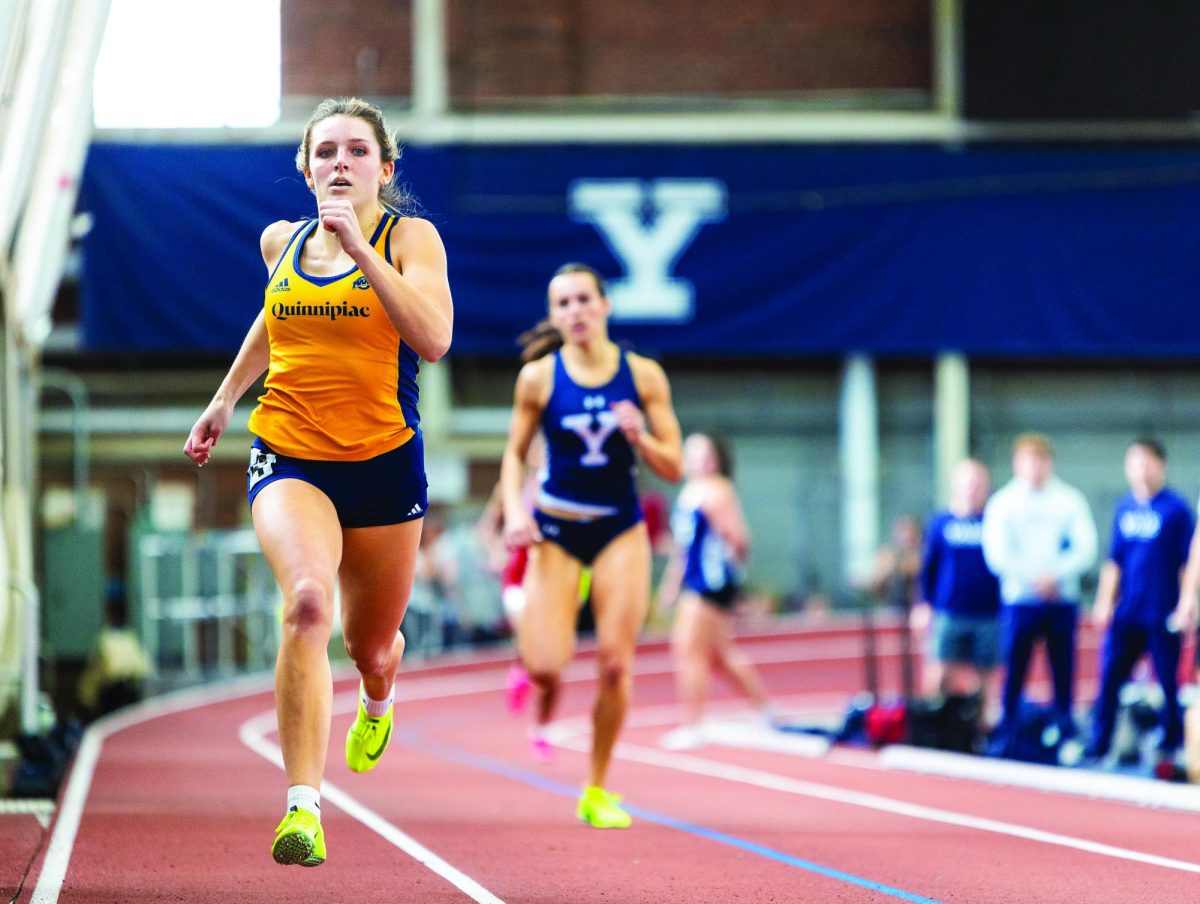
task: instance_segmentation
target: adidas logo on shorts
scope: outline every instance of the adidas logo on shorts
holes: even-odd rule
[[[422,505],[418,503],[408,512],[406,517],[412,517],[418,515],[422,513]]]

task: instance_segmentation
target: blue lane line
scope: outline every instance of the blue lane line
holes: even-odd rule
[[[723,844],[810,872],[887,895],[897,899],[915,904],[944,904],[938,900],[912,893],[790,855],[744,839],[639,807],[624,805],[625,809],[640,819]],[[579,789],[504,762],[424,739],[411,730],[398,730],[396,734],[398,739],[409,745],[447,760],[521,782],[539,789],[573,799],[578,797]]]

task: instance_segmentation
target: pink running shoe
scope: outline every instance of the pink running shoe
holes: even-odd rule
[[[553,762],[553,750],[552,746],[543,735],[540,731],[535,731],[530,734],[530,744],[532,756],[535,762],[545,765]]]
[[[519,715],[525,711],[531,686],[531,682],[527,673],[521,665],[513,663],[508,672],[506,682],[506,703],[509,712],[514,715]]]

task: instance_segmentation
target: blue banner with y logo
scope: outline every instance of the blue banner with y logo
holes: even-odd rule
[[[1193,218],[1200,207],[1200,150],[1189,148],[947,148],[928,146],[678,145],[408,147],[400,173],[445,241],[456,308],[454,354],[514,355],[516,336],[545,313],[545,285],[556,267],[573,259],[591,264],[610,277],[614,335],[651,354],[717,357],[834,355],[856,350],[881,354],[930,354],[945,350],[1000,356],[1200,357],[1200,264]],[[97,143],[90,151],[80,203],[95,223],[83,246],[82,315],[86,347],[94,350],[233,353],[261,304],[267,272],[257,250],[260,230],[273,220],[312,216],[316,204],[293,167],[291,146],[150,146]]]

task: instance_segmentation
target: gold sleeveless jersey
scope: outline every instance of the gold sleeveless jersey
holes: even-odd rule
[[[320,222],[314,218],[295,231],[267,284],[265,295],[265,323],[270,342],[270,360],[265,392],[249,419],[249,428],[274,451],[290,457],[315,460],[360,461],[391,451],[411,439],[418,424],[417,387],[418,355],[406,345],[390,321],[376,293],[358,267],[340,275],[325,277],[306,275],[300,265],[302,245]],[[391,264],[388,242],[397,217],[386,212],[370,241],[375,250]]]

